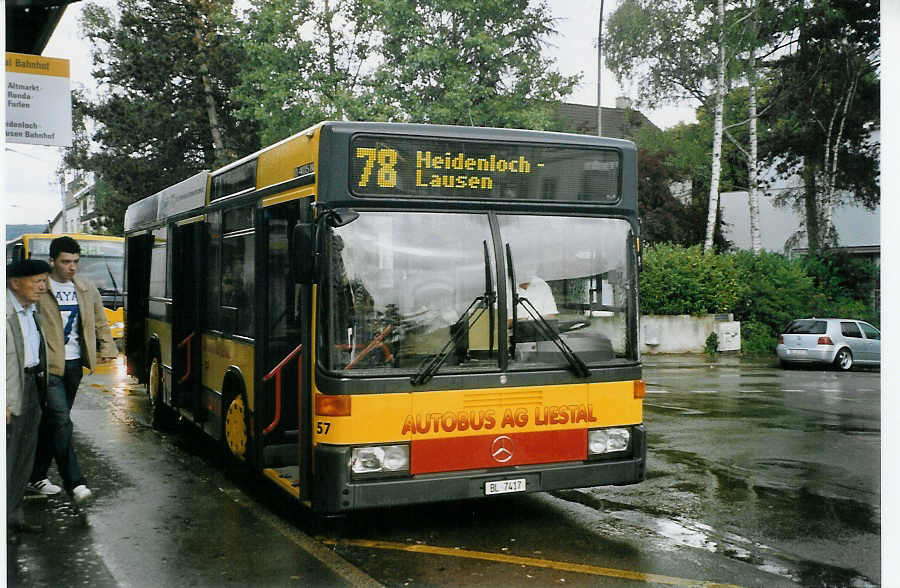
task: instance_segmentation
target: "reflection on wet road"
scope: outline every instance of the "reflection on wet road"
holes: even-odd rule
[[[717,552],[804,585],[866,586],[880,582],[880,384],[878,372],[843,373],[807,370],[783,370],[764,364],[719,362],[715,367],[658,365],[644,374],[648,384],[645,418],[650,434],[648,480],[640,492],[622,488],[611,494],[599,490],[590,494],[658,518],[667,513],[670,522],[657,533],[675,545],[684,544]]]

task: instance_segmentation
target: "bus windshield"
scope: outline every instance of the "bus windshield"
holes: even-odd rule
[[[90,281],[97,287],[101,294],[122,293],[124,282],[124,245],[121,241],[109,241],[93,239],[84,239],[76,238],[81,250],[77,275]],[[51,238],[31,238],[29,256],[40,259],[49,259]]]
[[[629,222],[620,219],[526,215],[496,215],[499,232],[492,233],[488,214],[362,212],[356,221],[334,230],[326,241],[327,269],[322,306],[319,355],[328,370],[353,375],[414,375],[427,360],[445,350],[448,354],[438,373],[497,370],[501,353],[509,359],[509,369],[568,368],[569,362],[554,339],[561,339],[585,364],[600,365],[637,360],[628,314],[633,314],[634,278],[630,261],[632,236]],[[498,296],[498,262],[507,295],[505,300]],[[499,349],[499,329],[507,329],[508,348]],[[505,258],[496,260],[494,235],[498,235]],[[500,325],[500,305],[504,305],[506,321]],[[510,281],[515,276],[515,295]]]
[[[109,257],[87,256],[82,255],[79,262],[78,275],[91,281],[102,294],[115,291],[121,293],[124,279],[124,261],[122,257]]]

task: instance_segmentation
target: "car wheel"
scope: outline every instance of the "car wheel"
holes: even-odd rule
[[[782,359],[781,361],[780,359],[780,367],[783,369],[792,369],[794,365],[790,362]]]
[[[842,348],[837,354],[835,358],[834,365],[839,369],[843,371],[847,371],[851,369],[853,365],[853,357],[851,351],[846,348]]]

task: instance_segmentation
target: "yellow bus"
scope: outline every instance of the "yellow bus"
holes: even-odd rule
[[[112,236],[71,233],[65,235],[73,238],[79,243],[81,250],[78,275],[87,278],[97,287],[101,295],[108,321],[117,344],[121,344],[124,334],[124,297],[122,289],[124,285],[124,238]],[[7,264],[17,260],[33,257],[49,261],[50,241],[64,234],[29,233],[7,242],[6,250]]]
[[[637,483],[645,477],[646,441],[642,418],[644,390],[638,346],[638,232],[635,146],[629,141],[549,132],[386,123],[324,122],[222,168],[193,176],[131,205],[126,212],[126,349],[129,372],[146,382],[155,425],[185,419],[218,440],[229,459],[257,471],[314,512],[339,513],[360,509],[566,488]]]

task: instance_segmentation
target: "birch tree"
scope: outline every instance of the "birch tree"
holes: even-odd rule
[[[756,58],[756,49],[754,45],[750,50],[749,63],[748,107],[750,152],[747,165],[748,169],[748,194],[751,242],[751,249],[756,254],[761,253],[761,235],[759,213],[759,197],[757,172],[758,164],[758,137],[757,126],[758,122],[757,101],[757,81]],[[754,23],[754,32],[759,28]]]
[[[718,214],[719,190],[719,182],[721,171],[721,161],[723,130],[726,62],[725,49],[725,17],[724,0],[718,0],[717,21],[718,25],[717,60],[717,74],[715,88],[715,112],[710,185],[706,236],[703,249],[707,251],[712,250],[714,233]]]
[[[684,0],[625,0],[611,16],[604,47],[608,65],[622,83],[627,78],[638,88],[638,100],[650,106],[689,99],[705,104],[713,101],[715,114],[710,163],[710,178],[707,227],[704,249],[711,249],[717,224],[719,185],[721,165],[727,58],[724,0],[717,0],[714,12],[707,3]]]
[[[768,54],[779,51],[783,45],[778,34],[767,40],[760,39],[760,9],[758,0],[750,0],[747,5],[738,7],[739,11],[746,12],[735,19],[737,37],[743,37],[739,45],[745,47],[747,56],[745,67],[747,90],[747,120],[725,127],[725,135],[742,154],[746,160],[747,172],[747,185],[751,249],[756,255],[762,251],[759,212],[760,190],[758,174],[759,167],[758,98],[758,89],[760,82],[758,66],[758,54],[763,46]],[[728,130],[734,127],[742,127],[748,125],[747,148]]]

